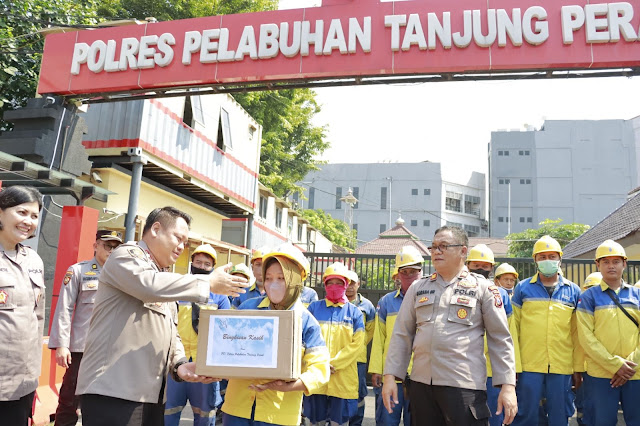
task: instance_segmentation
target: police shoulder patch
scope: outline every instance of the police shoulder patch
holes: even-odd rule
[[[430,281],[435,281],[437,278],[437,274],[435,271],[430,277]]]
[[[145,256],[143,250],[139,247],[134,247],[132,248],[127,248],[128,252],[132,257],[140,259],[145,259]]]

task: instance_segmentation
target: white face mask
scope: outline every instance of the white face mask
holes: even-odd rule
[[[287,287],[285,281],[271,281],[265,284],[265,289],[270,301],[275,304],[278,304],[282,302],[286,294]]]

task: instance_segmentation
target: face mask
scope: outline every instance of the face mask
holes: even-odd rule
[[[541,274],[546,277],[550,277],[558,273],[560,261],[558,260],[545,260],[543,261],[537,262],[538,269]]]
[[[408,289],[413,282],[420,278],[420,275],[414,275],[407,277],[401,274],[400,273],[401,289],[402,293],[405,294]]]
[[[347,303],[348,301],[345,294],[346,290],[346,287],[338,285],[330,285],[326,287],[326,298],[330,301],[334,303]]]
[[[202,274],[206,275],[210,274],[213,270],[210,271],[203,269],[197,267],[192,264],[191,267],[191,274],[197,275],[195,274]]]
[[[491,272],[483,269],[477,269],[475,270],[470,270],[470,272],[478,274],[483,276],[486,278],[488,278]]]
[[[277,304],[281,303],[285,297],[287,289],[286,283],[282,281],[278,281],[274,282],[271,282],[265,285],[265,289],[269,298],[272,303]]]

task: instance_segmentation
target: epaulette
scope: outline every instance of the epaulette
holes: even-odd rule
[[[437,278],[437,273],[435,272],[429,277],[430,281],[435,281]]]

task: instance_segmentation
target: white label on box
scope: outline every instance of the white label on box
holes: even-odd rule
[[[278,354],[278,341],[279,317],[248,316],[244,317],[215,315],[210,317],[206,365],[211,366],[248,367],[277,368]]]

